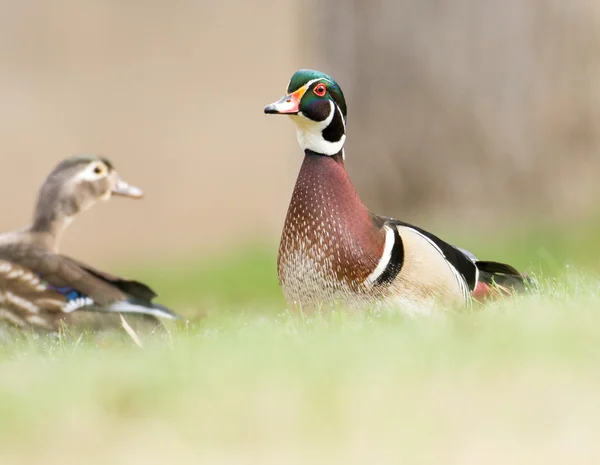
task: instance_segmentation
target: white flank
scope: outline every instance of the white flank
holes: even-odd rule
[[[380,277],[387,267],[390,261],[392,252],[395,242],[395,237],[393,229],[388,226],[385,226],[386,232],[385,244],[383,253],[381,258],[378,264],[371,274],[365,279],[365,284],[370,285],[372,284]]]
[[[470,296],[471,296],[469,288],[467,283],[463,275],[458,271],[454,265],[447,260],[445,255],[438,245],[431,239],[424,234],[419,231],[415,229],[411,228],[414,232],[418,234],[431,244],[436,250],[444,259],[450,268],[455,277],[462,292],[464,298],[467,305],[471,302]]]

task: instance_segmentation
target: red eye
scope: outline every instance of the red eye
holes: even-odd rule
[[[327,90],[326,86],[324,84],[320,83],[314,88],[314,92],[317,96],[322,97],[326,94]]]

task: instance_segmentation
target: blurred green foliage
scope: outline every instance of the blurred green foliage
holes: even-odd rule
[[[252,244],[221,255],[199,255],[188,260],[115,267],[127,275],[149,283],[160,293],[160,301],[180,311],[192,321],[139,332],[143,347],[137,347],[124,331],[84,333],[68,328],[59,338],[25,334],[0,349],[0,463],[22,464],[189,463],[400,463],[447,463],[518,463],[513,458],[534,456],[547,464],[562,463],[554,459],[571,455],[571,438],[576,438],[580,464],[594,452],[595,436],[580,433],[600,429],[598,330],[600,323],[600,289],[596,275],[598,261],[597,226],[587,229],[531,229],[525,233],[470,237],[451,233],[441,236],[486,258],[506,261],[539,277],[541,290],[460,312],[445,311],[428,318],[407,319],[398,312],[335,312],[304,315],[287,312],[276,278],[276,247]]]
[[[285,303],[277,281],[276,261],[277,245],[258,242],[237,246],[224,254],[201,254],[183,261],[157,263],[150,260],[146,263],[116,267],[126,275],[147,282],[159,293],[159,301],[175,308],[183,308],[187,316],[193,319],[214,312],[235,314],[240,312],[263,313],[280,312],[285,309]],[[577,225],[564,224],[533,226],[523,225],[516,222],[492,233],[469,234],[450,230],[446,233],[440,232],[440,237],[454,244],[469,250],[482,259],[506,262],[521,270],[539,277],[556,278],[571,270],[580,270],[592,274],[600,270],[600,217]]]

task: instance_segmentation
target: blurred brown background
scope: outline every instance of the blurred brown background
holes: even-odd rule
[[[0,92],[2,231],[28,224],[37,189],[54,164],[70,154],[88,152],[103,154],[114,162],[124,179],[143,188],[147,195],[141,202],[116,199],[83,215],[65,235],[63,250],[93,260],[168,257],[224,248],[251,240],[277,241],[301,157],[290,121],[262,115],[263,106],[280,97],[293,71],[300,67],[316,67],[333,75],[344,89],[349,107],[348,168],[363,199],[373,210],[411,220],[447,222],[451,227],[480,228],[526,216],[548,222],[582,219],[596,211],[600,190],[597,179],[600,166],[600,8],[595,1],[491,0],[339,0],[299,2],[288,0],[258,0],[251,2],[104,0],[94,2],[26,0],[19,2],[0,1]]]
[[[582,219],[598,206],[600,185],[597,180],[600,169],[600,4],[589,0],[509,0],[500,2],[493,0],[402,0],[354,1],[330,0],[327,14],[316,30],[333,73],[343,76],[346,97],[350,102],[350,153],[360,153],[360,158],[350,155],[358,184],[366,201],[403,216],[409,210],[448,219],[459,217],[471,225],[525,215],[545,221]],[[378,179],[375,189],[368,188]]]

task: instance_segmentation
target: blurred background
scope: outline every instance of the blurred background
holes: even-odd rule
[[[134,346],[123,331],[88,339],[67,328],[61,338],[23,340],[0,349],[0,463],[10,465],[248,463],[264,465],[398,463],[439,464],[600,463],[597,434],[600,429],[600,359],[598,350],[600,239],[600,2],[589,0],[257,0],[249,1],[169,0],[0,0],[0,231],[28,225],[37,191],[47,174],[63,157],[90,151],[110,158],[125,180],[144,189],[144,200],[115,199],[83,214],[65,233],[61,250],[86,262],[149,283],[160,295],[160,301],[191,320],[190,324],[140,336],[145,348]],[[486,259],[504,261],[541,278],[542,294],[503,300],[475,311],[422,320],[384,313],[287,314],[276,277],[277,244],[302,155],[290,120],[263,114],[263,106],[280,98],[293,72],[305,66],[331,73],[345,92],[349,110],[346,165],[361,197],[373,211],[416,223]]]
[[[116,199],[81,216],[64,236],[63,251],[99,265],[161,263],[262,249],[267,279],[275,279],[274,257],[288,202],[302,158],[292,125],[287,119],[263,116],[263,107],[281,96],[292,73],[299,67],[315,67],[332,75],[341,85],[349,105],[347,167],[363,200],[372,210],[415,222],[492,259],[516,260],[523,267],[574,260],[584,237],[595,240],[600,188],[597,178],[600,166],[600,7],[593,1],[491,0],[368,0],[216,2],[202,1],[96,1],[0,1],[0,111],[2,175],[0,229],[9,230],[29,223],[36,193],[46,174],[64,157],[83,152],[101,153],[113,161],[124,179],[144,189],[147,198],[140,202]],[[594,267],[599,263],[586,246],[577,257]]]

